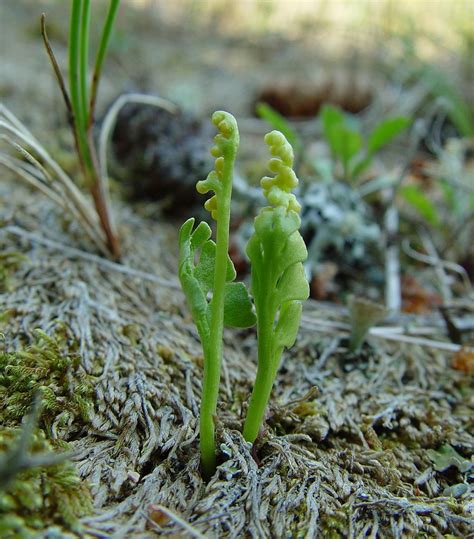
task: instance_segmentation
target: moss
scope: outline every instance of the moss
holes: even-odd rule
[[[12,353],[0,351],[0,423],[6,426],[15,426],[28,411],[35,394],[39,393],[42,411],[40,424],[50,436],[53,423],[57,426],[70,425],[77,417],[87,422],[92,406],[93,388],[88,376],[79,370],[80,359],[77,353],[66,355],[63,351],[64,343],[58,338],[51,337],[39,330],[35,331],[36,340],[29,348]]]
[[[170,363],[172,361],[173,357],[173,352],[170,348],[160,345],[156,348],[158,353],[165,363],[166,364]]]
[[[133,323],[131,324],[127,324],[122,328],[122,332],[125,337],[128,338],[132,346],[136,347],[139,345],[141,337],[140,329],[138,325]]]
[[[4,539],[26,539],[37,537],[39,530],[45,530],[54,525],[59,526],[64,530],[80,534],[81,528],[78,518],[92,511],[91,497],[87,484],[82,481],[76,473],[74,465],[67,461],[47,467],[34,467],[21,472],[14,478],[0,494],[0,536]],[[54,447],[43,431],[39,430],[32,436],[30,451],[33,455],[38,454],[44,455],[54,451]],[[11,428],[1,428],[0,433],[0,455],[12,450],[19,434],[19,429]],[[62,530],[59,536],[65,537]]]
[[[328,514],[322,513],[318,522],[318,526],[319,536],[329,539],[339,539],[347,537],[348,522],[348,518],[344,507],[340,510],[330,515]],[[301,512],[295,520],[295,528],[290,530],[291,537],[303,538],[308,536],[308,527],[305,503],[300,506]]]
[[[28,259],[20,253],[12,251],[8,251],[6,252],[0,253],[0,293],[4,293],[11,290],[11,277],[12,273],[18,269],[22,262],[26,261]]]
[[[66,441],[59,439],[61,427],[69,426],[75,421],[87,421],[92,408],[93,387],[89,376],[81,371],[79,354],[70,350],[75,346],[66,346],[66,333],[60,329],[54,338],[36,329],[34,343],[27,348],[12,352],[0,351],[0,422],[3,426],[0,430],[0,459],[14,448],[19,432],[19,426],[34,400],[38,401],[40,411],[39,424],[40,428],[35,430],[28,447],[30,455],[48,455],[58,449],[70,449]],[[39,530],[55,532],[57,537],[66,537],[68,532],[80,533],[79,517],[91,511],[91,498],[88,486],[78,475],[73,464],[59,460],[48,466],[34,464],[18,473],[0,494],[0,537],[7,539],[38,537]]]
[[[321,535],[326,538],[331,539],[338,539],[346,536],[348,527],[348,520],[347,515],[341,512],[338,512],[332,515],[322,515],[321,518],[320,527]]]

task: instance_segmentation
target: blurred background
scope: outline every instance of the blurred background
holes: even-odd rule
[[[323,89],[332,82],[336,93],[361,98],[361,105],[368,105],[367,97],[390,89],[379,86],[390,82],[392,92],[402,88],[408,90],[421,83],[429,87],[437,75],[468,99],[472,99],[474,34],[474,3],[468,0],[380,0],[336,1],[277,0],[232,2],[225,0],[177,0],[173,2],[154,0],[123,0],[108,58],[102,92],[105,102],[115,93],[132,88],[161,94],[189,109],[203,114],[223,105],[237,114],[250,114],[253,101],[266,86],[283,82]],[[59,60],[64,60],[68,36],[69,1],[46,1],[2,0],[0,7],[2,77],[0,95],[3,100],[15,93],[37,95],[52,79],[39,38],[39,15],[44,11],[47,16],[49,34]],[[97,40],[107,4],[100,0],[93,0],[91,41]],[[34,76],[21,75],[33,68]],[[47,91],[48,100],[41,104],[47,105],[53,96]],[[107,78],[113,80],[111,89],[107,84]]]

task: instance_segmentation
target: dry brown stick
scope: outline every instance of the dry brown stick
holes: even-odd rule
[[[56,59],[49,40],[46,29],[46,17],[45,13],[42,13],[41,18],[41,33],[46,51],[48,55],[60,89],[68,112],[68,120],[74,132],[75,132],[75,118],[70,98],[66,88],[65,82],[58,63]]]
[[[461,350],[462,346],[456,344],[440,341],[431,340],[431,339],[398,333],[391,330],[393,328],[376,328],[369,329],[369,336],[381,339],[402,342],[454,352]],[[338,333],[349,334],[349,329],[348,324],[327,321],[323,322],[318,320],[314,321],[308,316],[302,315],[302,327],[312,331],[327,333]]]

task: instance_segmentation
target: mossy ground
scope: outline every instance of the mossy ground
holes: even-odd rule
[[[39,466],[20,472],[0,493],[0,536],[4,539],[32,539],[47,533],[51,536],[64,537],[69,533],[75,536],[82,533],[83,529],[79,519],[92,511],[92,501],[88,485],[78,475],[74,464],[67,462],[45,467]],[[29,452],[33,455],[42,455],[58,452],[58,446],[63,452],[69,444],[49,441],[42,430],[38,429],[30,441]],[[0,430],[0,457],[13,449],[20,432],[19,428],[2,428]]]
[[[9,350],[35,342],[35,327],[57,335],[69,354],[69,379],[52,370],[52,387],[58,386],[58,379],[75,381],[88,402],[90,384],[94,406],[85,422],[75,393],[61,412],[76,419],[59,422],[61,434],[77,453],[76,464],[79,475],[90,485],[95,510],[81,522],[93,534],[117,532],[129,537],[153,536],[157,532],[183,533],[180,522],[155,509],[163,505],[208,537],[420,537],[465,536],[469,531],[472,507],[468,485],[473,444],[472,379],[464,372],[452,368],[452,354],[434,348],[370,338],[358,355],[349,353],[347,339],[337,332],[315,333],[312,321],[347,322],[348,316],[343,309],[308,302],[298,342],[285,359],[278,376],[264,431],[253,453],[240,435],[254,370],[255,334],[251,331],[227,331],[218,428],[220,459],[219,471],[207,485],[200,477],[197,436],[202,357],[199,341],[175,278],[176,230],[173,226],[144,220],[126,206],[119,207],[125,256],[122,266],[68,251],[68,245],[90,249],[73,225],[63,232],[57,224],[62,217],[50,206],[19,186],[2,185],[29,207],[28,216],[17,213],[15,225],[4,226],[0,238],[2,248],[24,253],[28,258],[11,276],[11,290],[0,297],[0,310],[9,312],[0,326]],[[65,247],[43,245],[41,223],[47,215],[53,221],[47,236]],[[442,466],[446,446],[459,454],[448,467]],[[439,325],[438,318],[410,319],[410,324]],[[60,384],[59,403],[71,388]],[[54,420],[48,420],[46,432],[56,432]],[[441,324],[434,340],[445,340]]]
[[[22,422],[36,401],[40,409],[38,424],[30,435],[26,450],[32,457],[70,450],[69,439],[84,426],[93,408],[92,386],[84,373],[80,371],[80,358],[76,352],[72,352],[61,337],[50,337],[38,329],[34,333],[32,345],[12,351],[0,350],[0,456],[2,465],[16,466],[5,459],[14,450],[23,430]],[[82,529],[79,518],[91,512],[92,500],[88,484],[80,478],[73,463],[67,461],[47,466],[41,465],[19,470],[0,490],[0,537],[7,539],[29,539],[44,533],[81,533]],[[3,472],[0,465],[0,477]]]

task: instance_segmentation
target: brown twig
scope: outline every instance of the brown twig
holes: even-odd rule
[[[63,97],[68,113],[68,120],[73,130],[75,131],[75,118],[72,105],[61,70],[55,56],[48,37],[46,29],[46,17],[45,13],[42,13],[41,18],[41,33],[44,45],[52,66],[54,72]]]

